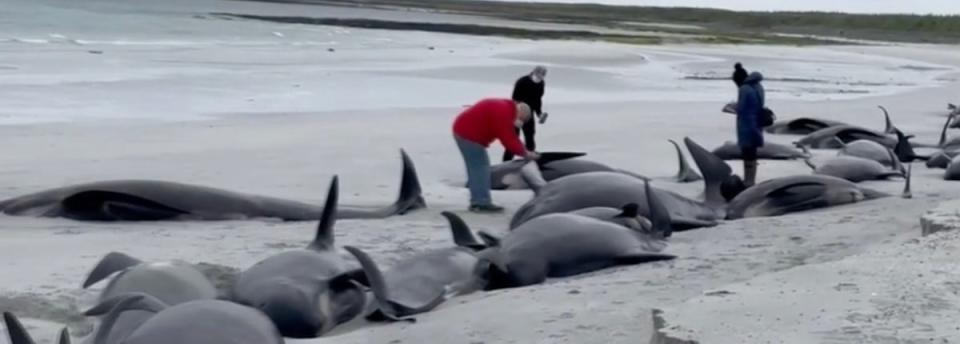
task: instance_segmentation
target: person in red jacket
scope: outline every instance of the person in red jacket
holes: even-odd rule
[[[490,162],[486,149],[494,140],[499,140],[505,149],[518,156],[533,160],[538,159],[540,155],[535,152],[527,151],[516,134],[515,129],[531,119],[531,109],[527,104],[504,98],[489,98],[481,100],[459,114],[453,124],[453,130],[454,138],[465,162],[468,179],[467,183],[471,194],[469,210],[475,212],[501,212],[503,208],[492,203],[490,187]]]

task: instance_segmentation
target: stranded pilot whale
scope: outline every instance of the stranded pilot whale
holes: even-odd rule
[[[627,204],[634,203],[639,205],[639,215],[649,218],[650,212],[646,194],[647,187],[644,180],[618,173],[604,172],[594,172],[571,175],[548,182],[540,177],[535,169],[528,168],[523,175],[533,187],[535,196],[517,210],[510,222],[510,228],[516,228],[528,221],[547,214],[572,212],[583,208],[598,207],[619,208]],[[703,201],[691,199],[673,192],[653,187],[649,189],[657,193],[657,198],[667,206],[674,230],[683,230],[716,225],[723,217],[723,207],[725,200],[721,193],[721,184],[729,181],[732,176],[732,170],[725,162],[688,138],[684,138],[684,142],[702,174],[705,187]]]
[[[486,275],[488,282],[486,290],[521,287],[543,283],[548,278],[570,277],[620,265],[631,265],[657,261],[675,259],[675,255],[661,252],[667,244],[662,240],[671,231],[671,221],[665,205],[660,202],[658,192],[654,192],[649,185],[649,181],[641,181],[646,189],[645,196],[653,231],[644,232],[600,220],[571,213],[555,213],[537,217],[513,229],[503,237],[499,239],[488,233],[480,232],[491,247],[480,254],[491,263]],[[624,207],[638,207],[635,203]]]
[[[236,192],[209,187],[165,181],[149,180],[112,180],[68,186],[35,193],[0,201],[0,213],[17,216],[60,217],[83,221],[149,221],[172,220],[229,220],[259,218],[277,218],[287,221],[314,221],[319,219],[324,209],[320,206],[284,199]],[[337,216],[341,219],[383,218],[426,207],[421,188],[413,162],[405,152],[401,150],[403,168],[399,198],[394,204],[379,209],[367,207],[340,207]]]

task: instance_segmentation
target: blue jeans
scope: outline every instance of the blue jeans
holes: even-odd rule
[[[470,199],[471,205],[488,205],[492,204],[490,185],[490,166],[489,157],[485,147],[479,144],[459,137],[454,134],[454,138],[465,162],[468,179],[467,184],[471,194]]]

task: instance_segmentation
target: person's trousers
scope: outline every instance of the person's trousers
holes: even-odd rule
[[[744,166],[744,184],[748,187],[755,185],[758,164],[757,159],[757,147],[745,147],[741,146],[741,156]]]
[[[490,180],[490,163],[486,148],[479,144],[459,137],[454,135],[455,140],[463,158],[466,168],[468,180],[467,185],[470,191],[470,205],[487,205],[492,204]]]
[[[524,136],[524,140],[525,146],[528,151],[536,151],[535,135],[535,131],[536,119],[532,118],[523,124],[522,131]],[[514,156],[510,151],[505,151],[503,155],[503,161],[508,161],[513,160]],[[521,130],[517,128],[516,132],[519,136]]]

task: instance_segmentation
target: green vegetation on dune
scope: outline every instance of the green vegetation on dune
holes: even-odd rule
[[[517,20],[591,25],[629,30],[655,31],[674,34],[709,35],[713,37],[692,37],[686,41],[771,43],[786,44],[823,44],[827,41],[804,37],[785,37],[772,34],[777,33],[839,37],[849,39],[926,43],[960,43],[960,16],[906,15],[873,15],[818,12],[745,12],[699,8],[619,6],[592,4],[529,3],[523,2],[498,2],[479,0],[254,0],[252,1],[319,4],[356,7],[391,8],[414,8],[442,12],[486,16]],[[477,26],[467,34],[496,31],[496,35],[518,34],[524,37],[556,38],[551,34],[530,34],[549,30],[528,30],[521,32],[503,28],[491,31],[492,26]],[[633,35],[585,34],[581,31],[555,31],[567,34],[564,38],[581,39],[585,38],[618,41],[630,41],[635,39]],[[424,30],[447,30],[449,27],[423,26]],[[670,27],[661,24],[678,24],[696,27]]]
[[[339,26],[358,28],[396,30],[407,30],[450,33],[535,39],[582,39],[603,40],[634,43],[635,44],[655,44],[660,42],[660,38],[655,36],[606,34],[589,31],[565,30],[531,30],[520,28],[489,26],[466,24],[436,23],[428,23],[393,21],[370,19],[338,18],[321,18],[290,16],[270,16],[218,13],[213,15],[287,23]]]

